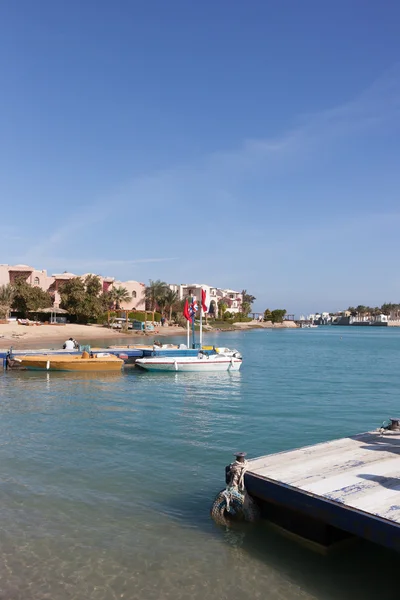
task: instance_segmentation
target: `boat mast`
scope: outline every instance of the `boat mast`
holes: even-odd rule
[[[193,310],[192,323],[192,348],[195,349],[195,313]],[[194,298],[192,295],[192,306],[194,306]]]
[[[202,296],[199,301],[200,307],[200,330],[199,337],[200,349],[202,349],[203,341],[202,321],[203,310],[202,307]]]

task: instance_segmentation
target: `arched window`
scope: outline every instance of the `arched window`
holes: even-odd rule
[[[34,285],[37,286],[40,284],[40,281],[38,277],[35,277],[34,280]]]
[[[137,297],[137,293],[138,292],[134,291],[132,293],[132,298],[136,298]]]

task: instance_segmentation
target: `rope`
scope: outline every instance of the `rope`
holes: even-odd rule
[[[248,468],[248,463],[245,459],[242,463],[236,460],[230,465],[231,480],[228,488],[235,488],[242,492],[245,491],[244,481],[244,477],[246,472]]]
[[[240,462],[237,460],[230,465],[230,481],[226,488],[217,495],[211,508],[211,517],[218,523],[227,525],[229,521],[228,515],[251,522],[257,521],[260,516],[258,506],[247,493],[244,483],[245,474],[248,469],[248,465],[247,461]]]
[[[222,493],[226,500],[226,508],[227,512],[230,512],[230,500],[231,496],[229,490],[227,489],[225,489]]]

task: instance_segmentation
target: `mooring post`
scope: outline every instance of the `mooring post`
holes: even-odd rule
[[[245,458],[247,455],[247,453],[243,452],[239,452],[234,454],[234,457],[235,455],[237,461],[242,463],[245,462]]]
[[[227,485],[230,485],[232,477],[231,470],[231,469],[234,464],[234,463],[231,464],[225,467],[225,480]],[[238,452],[234,454],[237,463],[243,463],[245,462],[245,458],[248,454],[244,452]]]

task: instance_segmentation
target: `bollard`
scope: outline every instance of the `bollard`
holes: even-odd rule
[[[237,461],[242,463],[245,462],[245,458],[247,455],[247,453],[243,452],[238,452],[240,453],[235,453],[234,456],[235,456]]]

